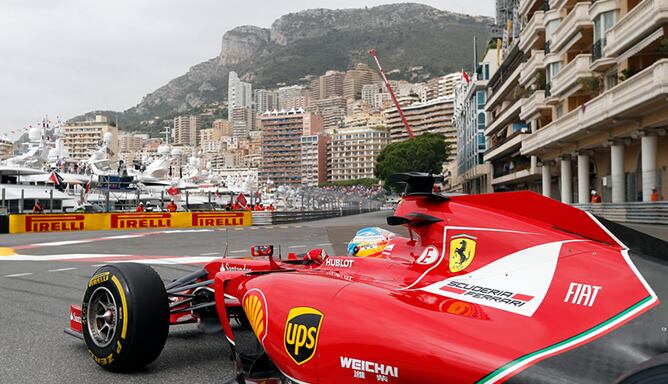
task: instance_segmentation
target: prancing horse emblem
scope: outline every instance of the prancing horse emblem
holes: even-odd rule
[[[459,272],[467,268],[472,262],[474,258],[476,249],[476,237],[464,234],[452,236],[450,243],[450,248],[449,267],[451,272]]]

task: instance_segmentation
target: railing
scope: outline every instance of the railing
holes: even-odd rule
[[[545,86],[545,97],[551,97],[552,95],[551,90],[552,86],[551,82],[547,82]]]
[[[550,54],[551,52],[551,41],[546,41],[545,44],[544,49],[544,53],[546,54]]]
[[[275,211],[271,212],[265,211],[252,211],[252,221],[253,225],[269,225],[303,222],[338,217],[353,215],[377,211],[377,209],[361,208],[359,209],[348,209],[317,211],[301,211],[297,210],[293,211]]]
[[[613,221],[620,222],[646,224],[655,224],[668,225],[668,201],[660,201],[658,202],[638,202],[616,203],[598,203],[576,204],[574,206],[597,215]]]
[[[603,57],[603,49],[605,45],[605,38],[602,38],[595,42],[592,47],[592,62],[593,62]]]

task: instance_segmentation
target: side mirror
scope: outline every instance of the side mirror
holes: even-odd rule
[[[273,256],[273,249],[274,251],[273,245],[255,245],[251,247],[251,255],[254,257],[269,257]]]

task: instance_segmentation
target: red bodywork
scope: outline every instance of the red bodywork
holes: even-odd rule
[[[261,346],[282,374],[299,383],[384,382],[502,382],[541,360],[590,342],[633,319],[659,303],[658,298],[631,262],[626,248],[595,219],[583,211],[528,192],[433,199],[429,196],[406,196],[394,212],[410,230],[411,238],[393,238],[380,258],[326,257],[323,262],[304,266],[269,260],[224,259],[206,266],[215,294],[216,308],[223,330],[234,349],[236,343],[229,321],[230,310],[241,305]]]

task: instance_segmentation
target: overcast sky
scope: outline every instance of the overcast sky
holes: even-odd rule
[[[310,8],[348,8],[400,2],[367,0],[286,0],[280,1],[236,0],[3,0],[0,4],[0,134],[6,134],[39,121],[46,113],[52,119],[58,116],[64,119],[93,110],[124,110],[138,103],[143,96],[186,72],[190,66],[214,57],[219,53],[221,38],[224,32],[239,25],[250,24],[268,28],[274,20],[284,14]],[[445,10],[476,15],[494,16],[494,0],[433,0],[420,2]]]

